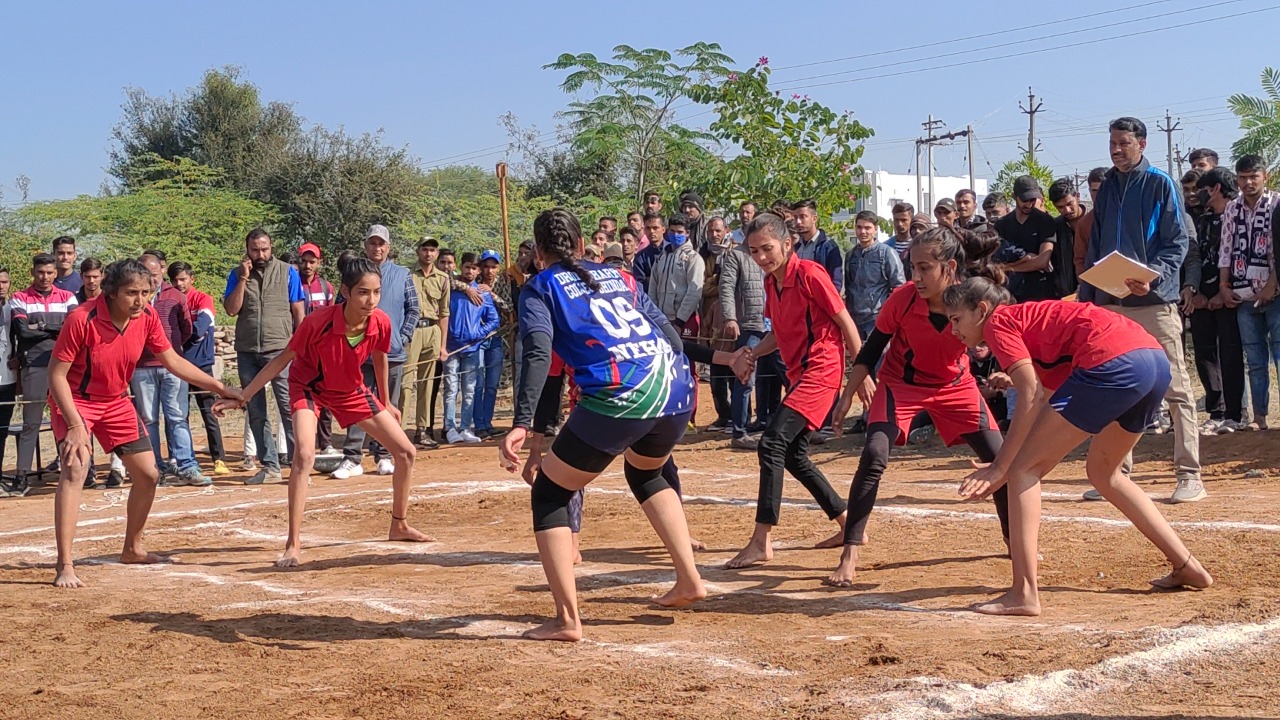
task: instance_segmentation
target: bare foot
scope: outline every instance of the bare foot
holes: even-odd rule
[[[411,527],[405,523],[393,523],[388,535],[388,541],[419,542],[435,542],[434,538]]]
[[[582,638],[581,622],[566,623],[557,619],[553,619],[522,634],[524,638],[533,640],[546,641],[579,642]]]
[[[1212,585],[1213,579],[1194,556],[1190,556],[1185,564],[1180,568],[1163,577],[1150,581],[1151,585],[1161,589],[1179,589],[1183,588],[1206,589]]]
[[[828,578],[822,581],[823,585],[840,588],[846,588],[851,587],[856,576],[856,565],[858,554],[856,546],[846,546],[837,567]]]
[[[827,549],[841,547],[844,545],[844,534],[842,529],[828,538],[814,545],[814,549]]]
[[[121,552],[120,561],[123,564],[157,564],[172,563],[171,559],[154,553],[143,551],[126,551]]]
[[[661,596],[652,597],[654,603],[665,608],[682,608],[690,606],[697,602],[706,598],[707,593],[702,582],[698,580],[691,586],[683,587],[678,583],[669,591]]]
[[[66,565],[59,570],[52,585],[58,588],[80,588],[86,586],[76,575],[73,565]]]
[[[297,567],[300,563],[300,550],[295,547],[286,547],[286,549],[280,558],[273,565],[278,568],[286,568]]]
[[[975,604],[970,608],[974,611],[982,614],[1012,616],[1040,616],[1041,610],[1038,599],[1027,599],[1016,595],[1011,591],[1003,595],[994,602],[988,603]]]
[[[704,551],[708,548],[705,543],[695,538],[691,538],[691,547],[694,552],[699,552]]]
[[[725,567],[729,569],[743,568],[770,561],[773,557],[772,543],[768,540],[762,545],[752,541],[733,558],[726,563]]]

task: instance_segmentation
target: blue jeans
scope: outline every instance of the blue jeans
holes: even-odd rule
[[[275,442],[275,433],[270,429],[265,388],[247,402],[247,417],[256,448],[258,461],[268,470],[280,471],[280,459]],[[288,367],[270,382],[286,439],[285,457],[290,457],[294,440],[288,385]],[[246,388],[263,368],[279,355],[279,351],[264,353],[237,352],[237,370],[241,386]]]
[[[1266,417],[1269,404],[1269,374],[1272,364],[1280,371],[1280,299],[1256,308],[1251,301],[1241,304],[1237,312],[1241,341],[1244,347],[1254,419]]]
[[[744,436],[750,420],[751,392],[757,385],[754,372],[752,376],[746,384],[739,380],[735,374],[732,381],[730,402],[732,431],[735,438]],[[757,346],[766,334],[760,331],[743,331],[735,341],[735,349]],[[761,398],[757,398],[757,411],[762,408]]]
[[[179,472],[197,469],[199,464],[195,461],[189,424],[185,410],[189,410],[188,399],[188,385],[163,367],[144,367],[136,369],[130,383],[134,398],[134,403],[149,437],[158,467],[162,466],[160,447],[159,421],[163,416],[169,452]]]
[[[472,426],[475,394],[480,356],[478,349],[456,355],[450,355],[444,364],[443,378],[444,390],[444,432],[469,430]],[[461,418],[457,406],[461,394]]]
[[[479,346],[477,363],[480,369],[474,393],[474,425],[477,430],[492,430],[497,391],[499,387],[504,358],[503,337],[496,335],[487,340]]]

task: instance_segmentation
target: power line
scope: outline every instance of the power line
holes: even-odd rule
[[[1071,22],[1109,15],[1161,4],[1166,4],[1173,0],[1153,0],[1153,1],[1120,8],[1030,25],[995,31],[989,31],[980,34],[895,49],[879,51],[867,54],[775,67],[774,71],[783,71],[793,69],[868,58],[933,47],[972,40],[989,38],[993,35],[1059,25],[1066,22]]]

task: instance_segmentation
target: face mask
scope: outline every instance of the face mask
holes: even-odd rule
[[[687,241],[688,235],[684,233],[676,233],[668,232],[665,237],[666,241],[674,247],[680,247]]]
[[[709,250],[712,255],[720,255],[724,253],[726,249],[727,249],[725,245],[717,244],[712,243],[708,245]]]
[[[1196,194],[1197,199],[1200,206],[1205,207],[1209,205],[1211,192],[1207,189],[1200,189]]]

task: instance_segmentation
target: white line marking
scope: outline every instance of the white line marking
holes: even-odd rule
[[[1169,681],[1168,671],[1177,665],[1205,657],[1256,649],[1275,642],[1280,631],[1280,617],[1264,623],[1211,626],[1186,626],[1159,632],[1156,647],[1109,658],[1088,668],[1064,670],[976,687],[971,684],[926,677],[914,678],[905,682],[908,687],[869,697],[847,698],[846,705],[868,708],[890,708],[871,717],[888,720],[933,720],[1001,713],[1022,715],[1081,711],[1080,703],[1090,695],[1106,690],[1118,690],[1137,685],[1158,687]]]

